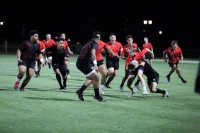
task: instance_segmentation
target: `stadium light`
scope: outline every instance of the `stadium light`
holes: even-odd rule
[[[5,23],[1,21],[0,24],[1,25],[3,25]]]
[[[162,31],[159,31],[160,36],[162,33]]]
[[[151,25],[152,24],[152,20],[148,20],[148,24]]]
[[[144,20],[143,23],[145,25],[147,25],[147,20]]]

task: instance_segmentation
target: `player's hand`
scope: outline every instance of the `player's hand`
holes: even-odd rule
[[[20,64],[22,61],[19,57],[17,60]]]

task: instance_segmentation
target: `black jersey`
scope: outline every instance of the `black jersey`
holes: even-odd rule
[[[78,57],[78,58],[83,59],[90,59],[91,57],[91,50],[94,49],[97,51],[98,47],[98,44],[93,40],[92,40],[88,42],[82,49]]]
[[[40,54],[41,53],[40,48],[40,46],[37,42],[33,43],[29,41],[24,41],[19,47],[20,52],[21,50],[21,56],[20,58],[25,61],[34,61],[36,60],[36,56]]]
[[[52,46],[54,47],[49,48],[49,51],[53,52],[52,53],[52,64],[55,65],[60,65],[60,66],[64,65],[64,58],[67,57],[66,52],[64,48],[58,49],[57,46]]]

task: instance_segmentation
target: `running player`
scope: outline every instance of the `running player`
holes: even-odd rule
[[[83,95],[83,91],[92,83],[93,85],[95,96],[94,94],[94,99],[95,99],[101,102],[102,102],[106,101],[100,96],[99,91],[99,84],[98,69],[96,57],[96,52],[98,48],[98,44],[99,38],[96,34],[92,36],[92,40],[87,43],[82,49],[77,59],[76,65],[79,70],[86,75],[86,79],[84,83],[81,88],[76,91],[76,93],[81,101],[84,101]]]
[[[27,40],[23,42],[22,43],[17,50],[17,54],[18,68],[19,71],[17,77],[14,87],[15,90],[18,90],[18,88],[21,90],[19,91],[24,91],[25,86],[28,84],[31,78],[34,73],[34,70],[37,53],[39,56],[39,58],[42,63],[44,63],[44,59],[43,61],[42,56],[40,49],[40,45],[37,42],[39,35],[37,30],[31,30],[29,33],[29,40]],[[21,84],[20,88],[19,88],[20,81],[23,77],[26,72],[26,77],[23,81],[22,86]]]
[[[168,82],[170,82],[170,77],[173,72],[176,71],[177,74],[180,79],[181,79],[182,83],[186,83],[188,82],[184,79],[183,78],[180,71],[178,67],[178,64],[181,57],[182,64],[183,62],[183,54],[181,49],[178,45],[178,41],[174,40],[171,43],[171,47],[170,47],[163,52],[163,57],[165,62],[169,62],[168,63],[171,68],[170,72],[169,73],[166,77],[167,77]],[[168,61],[167,59],[168,57]]]

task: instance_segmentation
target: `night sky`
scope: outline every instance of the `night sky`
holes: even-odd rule
[[[184,48],[192,49],[196,48],[200,49],[198,42],[200,25],[200,2],[197,0],[189,0],[180,2],[176,0],[171,1],[155,0],[140,0],[136,1],[126,0],[79,0],[50,0],[46,1],[40,0],[33,1],[29,1],[24,3],[19,1],[7,1],[1,4],[0,13],[0,21],[5,21],[4,27],[1,26],[1,37],[7,37],[9,40],[20,41],[24,39],[24,32],[26,35],[28,31],[32,29],[37,29],[40,33],[40,38],[44,39],[46,32],[51,33],[54,38],[59,32],[66,32],[73,43],[74,42],[78,42],[85,43],[90,37],[93,31],[97,30],[103,33],[102,40],[107,41],[110,33],[116,33],[118,42],[126,43],[125,38],[127,34],[132,34],[136,43],[142,45],[144,36],[149,36],[149,41],[153,43],[155,47],[166,47],[170,45],[170,41],[174,39],[179,41],[179,44]],[[143,25],[143,19],[154,21],[152,25]],[[162,30],[163,34],[159,36],[158,31]]]

